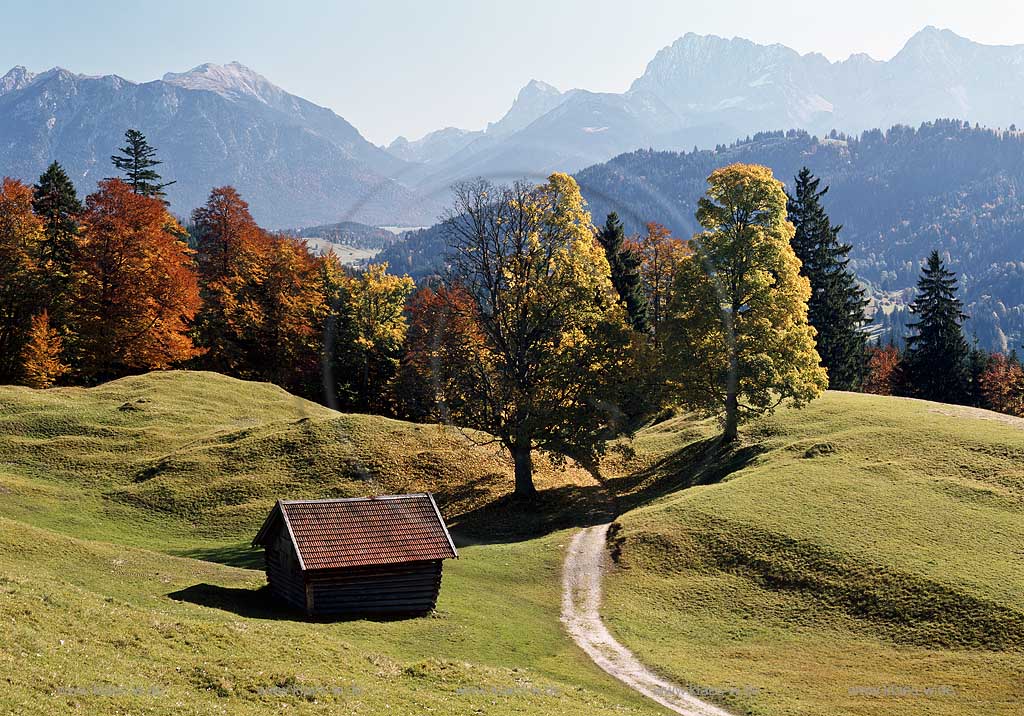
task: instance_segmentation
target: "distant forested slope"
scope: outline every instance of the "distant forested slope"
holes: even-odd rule
[[[639,232],[649,220],[667,225],[678,237],[689,237],[697,229],[694,212],[711,170],[733,162],[755,162],[771,167],[777,177],[791,185],[794,176],[805,164],[831,188],[824,202],[834,222],[844,224],[843,238],[853,245],[852,265],[871,290],[872,296],[896,314],[880,321],[900,333],[901,306],[910,300],[919,271],[919,261],[937,248],[960,277],[961,293],[972,317],[966,330],[983,345],[997,351],[1021,346],[1024,331],[1024,133],[1015,130],[1000,132],[974,127],[957,120],[939,120],[916,129],[904,126],[869,131],[856,138],[837,135],[821,140],[802,131],[762,133],[727,147],[691,152],[635,151],[580,171],[576,175],[596,223],[614,209],[632,232]],[[444,237],[438,226],[411,234],[381,254],[397,269],[418,278],[437,271],[443,263]]]
[[[844,225],[843,238],[853,245],[852,265],[875,295],[899,303],[908,300],[919,273],[919,262],[933,249],[939,249],[960,277],[962,293],[972,318],[966,329],[984,345],[996,349],[1019,346],[1024,333],[1024,133],[1017,131],[997,132],[952,120],[940,120],[915,129],[903,126],[865,132],[858,138],[837,135],[823,141],[800,131],[763,133],[729,147],[688,153],[636,151],[580,171],[577,176],[595,218],[617,210],[630,231],[639,231],[645,221],[667,224],[679,236],[688,237],[698,228],[692,212],[712,169],[733,162],[754,162],[771,166],[776,176],[791,185],[794,175],[805,165],[832,187],[824,201],[833,220]]]
[[[344,221],[335,223],[287,230],[286,233],[300,238],[313,239],[321,239],[336,244],[365,249],[378,249],[388,246],[397,240],[396,235],[385,229],[356,222]]]

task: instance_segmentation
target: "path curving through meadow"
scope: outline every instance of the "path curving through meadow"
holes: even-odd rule
[[[681,716],[731,716],[727,711],[693,696],[680,686],[659,677],[648,669],[624,646],[609,633],[600,618],[601,582],[607,561],[606,538],[610,522],[581,529],[573,538],[567,550],[564,564],[561,620],[572,638],[599,667],[631,688]]]

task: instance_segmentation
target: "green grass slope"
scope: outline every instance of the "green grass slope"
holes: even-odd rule
[[[110,539],[139,546],[190,549],[242,546],[253,536],[276,499],[317,498],[424,491],[434,492],[449,522],[485,522],[472,536],[482,539],[501,532],[495,520],[472,519],[510,490],[511,473],[508,461],[481,435],[433,425],[420,425],[369,415],[341,414],[296,397],[273,385],[236,380],[215,373],[174,371],[127,378],[89,389],[36,390],[0,386],[0,482],[7,516],[78,537]],[[568,488],[593,482],[582,469],[557,470],[541,459],[538,480],[542,487]]]
[[[561,560],[567,533],[463,547],[460,560],[448,561],[437,612],[428,618],[388,622],[317,622],[277,608],[267,597],[263,572],[216,562],[250,565],[260,557],[246,546],[276,497],[313,497],[430,489],[438,494],[445,514],[483,541],[506,528],[496,514],[512,482],[509,468],[492,446],[479,446],[479,436],[374,417],[337,414],[271,387],[207,373],[169,372],[129,378],[88,390],[0,388],[0,714],[267,714],[491,713],[496,714],[653,714],[656,710],[593,666],[563,633],[558,620]],[[540,474],[550,512],[532,517],[537,523],[578,507],[569,497],[586,478],[580,471],[558,472],[544,465]]]
[[[581,470],[559,471],[540,461],[541,502],[534,511],[509,502],[510,466],[480,434],[331,411],[269,386],[208,373],[166,372],[119,380],[97,388],[38,391],[0,386],[0,714],[414,713],[643,714],[660,712],[598,670],[566,637],[558,620],[561,564],[569,532],[554,529],[589,523],[609,499]],[[909,400],[831,393],[802,411],[784,411],[749,426],[739,448],[717,448],[715,424],[679,416],[640,431],[632,458],[610,457],[603,471],[622,511],[611,540],[617,567],[607,576],[604,617],[612,631],[650,666],[741,714],[806,715],[1017,714],[1024,704],[1024,428],[990,414]],[[246,546],[276,497],[321,497],[430,489],[465,544],[460,560],[448,562],[437,612],[429,618],[390,622],[311,622],[276,608],[267,598],[259,553]]]
[[[803,411],[786,410],[749,426],[742,447],[722,453],[711,438],[715,425],[678,418],[648,428],[638,435],[636,461],[609,469],[626,508],[611,538],[619,567],[608,577],[604,614],[611,630],[645,662],[746,714],[1020,714],[1024,706],[1024,426],[991,414],[917,401],[830,392]]]

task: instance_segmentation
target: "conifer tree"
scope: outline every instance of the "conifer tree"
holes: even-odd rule
[[[164,188],[176,182],[161,182],[161,176],[153,167],[163,163],[156,158],[156,149],[149,144],[145,136],[138,130],[130,129],[125,132],[126,145],[118,150],[121,154],[111,156],[111,160],[117,169],[123,173],[125,182],[131,186],[134,192],[144,196],[165,199]]]
[[[976,407],[983,407],[985,400],[982,384],[982,376],[985,372],[992,357],[988,351],[981,347],[978,339],[975,334],[968,354],[967,363],[968,389],[967,404]]]
[[[612,212],[607,216],[605,226],[597,230],[597,239],[603,248],[611,270],[611,281],[626,309],[630,327],[639,332],[645,332],[649,329],[648,315],[648,304],[645,294],[640,270],[642,258],[636,250],[627,245],[623,226],[616,213]]]
[[[817,331],[817,350],[828,373],[830,387],[843,390],[859,389],[865,376],[867,355],[867,337],[862,328],[865,322],[864,310],[868,302],[852,271],[848,267],[851,246],[840,242],[838,235],[843,227],[832,224],[820,201],[830,187],[819,190],[820,181],[804,166],[795,179],[795,196],[787,196],[788,218],[794,225],[793,249],[802,264],[800,274],[810,279],[811,297],[808,303],[808,320]]]
[[[903,392],[915,397],[944,402],[961,403],[969,399],[969,348],[962,331],[962,323],[966,317],[962,310],[962,304],[956,295],[957,282],[954,274],[946,269],[937,251],[931,252],[917,285],[917,296],[909,308],[916,319],[907,326],[912,332],[907,338],[907,349],[904,364]]]
[[[33,189],[33,212],[43,221],[44,239],[40,244],[39,269],[44,273],[45,293],[43,300],[54,322],[60,324],[64,322],[72,288],[72,269],[79,237],[78,219],[84,211],[73,184],[60,164],[54,161],[40,177]]]

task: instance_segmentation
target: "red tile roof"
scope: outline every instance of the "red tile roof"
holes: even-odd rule
[[[279,500],[252,544],[266,544],[272,537],[272,528],[282,517],[296,550],[303,570],[331,569],[375,565],[382,565],[458,557],[457,552],[434,500],[430,493],[373,497],[318,500]]]

